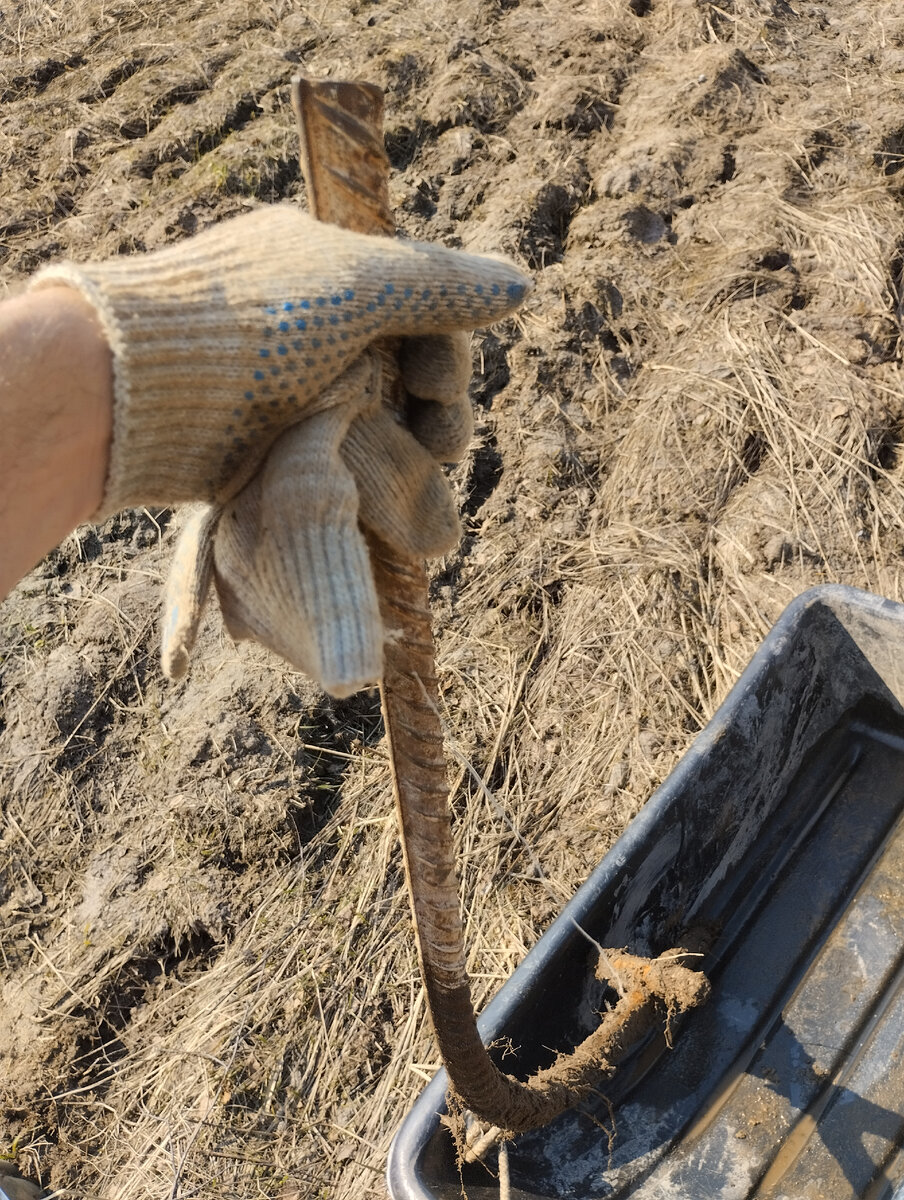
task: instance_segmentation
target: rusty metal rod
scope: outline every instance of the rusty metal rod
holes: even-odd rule
[[[381,700],[389,746],[404,859],[420,960],[432,1022],[455,1098],[478,1117],[506,1132],[520,1132],[545,1124],[587,1094],[596,1083],[658,1019],[659,1011],[679,1012],[704,998],[706,981],[674,960],[651,961],[615,954],[620,979],[629,981],[618,1004],[581,1047],[526,1082],[500,1072],[479,1038],[467,972],[453,841],[425,564],[400,556],[371,534],[368,542],[385,629],[394,631],[385,644]],[[388,192],[389,169],[382,138],[383,92],[371,84],[294,79],[292,88],[301,146],[301,163],[311,211],[318,219],[363,233],[394,235]],[[396,363],[398,341],[377,343],[384,366],[384,400],[400,414],[405,406]]]

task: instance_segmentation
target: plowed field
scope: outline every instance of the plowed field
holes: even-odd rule
[[[904,16],[895,0],[349,0],[12,1],[0,13],[0,271],[10,294],[44,261],[130,254],[176,241],[245,208],[303,196],[288,85],[293,72],[367,79],[384,86],[395,217],[403,234],[512,255],[533,271],[537,285],[522,313],[473,339],[477,433],[470,456],[452,475],[466,520],[461,548],[432,569],[449,768],[475,989],[481,1004],[500,984],[704,726],[781,609],[808,585],[838,580],[900,599],[904,566],[904,382],[901,365],[901,275],[904,252]],[[258,646],[232,644],[212,610],[188,681],[167,685],[158,665],[160,595],[180,514],[142,509],[76,532],[0,606],[0,1148],[26,1177],[70,1199],[382,1197],[386,1150],[395,1127],[436,1065],[413,948],[376,693],[335,704]]]

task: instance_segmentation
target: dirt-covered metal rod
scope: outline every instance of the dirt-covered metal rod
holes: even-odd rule
[[[623,986],[620,1001],[583,1045],[525,1083],[503,1073],[492,1062],[478,1034],[467,972],[454,850],[426,574],[424,563],[403,558],[372,535],[368,541],[385,628],[394,632],[385,645],[381,693],[414,926],[431,1017],[451,1087],[459,1102],[481,1119],[512,1133],[542,1126],[583,1097],[632,1044],[657,1021],[659,1011],[677,1013],[701,1001],[707,991],[704,978],[681,965],[675,954],[653,962],[627,955],[610,955]],[[394,234],[388,194],[389,167],[382,139],[383,92],[371,84],[293,80],[293,102],[299,126],[302,167],[312,213],[320,219],[363,233]],[[397,344],[383,343],[384,399],[401,413],[404,403],[396,365]]]

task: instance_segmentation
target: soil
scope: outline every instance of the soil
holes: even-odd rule
[[[433,566],[433,600],[463,892],[478,1002],[496,989],[705,725],[784,605],[809,585],[840,581],[900,599],[904,563],[901,332],[904,243],[904,18],[893,0],[561,0],[325,0],[314,6],[283,0],[89,0],[79,5],[13,0],[0,16],[0,261],[10,294],[46,260],[131,254],[172,242],[249,207],[302,196],[288,82],[295,71],[371,80],[384,87],[394,210],[404,234],[513,255],[533,271],[537,286],[521,314],[474,337],[476,437],[469,459],[451,474],[466,521],[460,550]],[[141,509],[77,531],[0,606],[0,1155],[50,1191],[80,1200],[162,1197],[360,1197],[385,1195],[382,1174],[392,1133],[437,1063],[413,951],[376,693],[336,703],[258,646],[232,644],[212,611],[187,682],[167,685],[158,667],[159,598],[180,514]]]

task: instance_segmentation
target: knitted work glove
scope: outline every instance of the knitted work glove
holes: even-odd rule
[[[94,265],[59,264],[41,271],[33,286],[68,284],[80,290],[95,307],[113,352],[115,405],[110,465],[100,517],[128,506],[199,499],[224,504],[250,480],[281,431],[335,403],[330,388],[374,338],[397,335],[429,338],[487,324],[513,311],[529,287],[527,279],[513,264],[428,245],[353,233],[315,221],[290,204],[271,206],[225,222],[185,242],[152,253]],[[446,378],[438,384],[426,361],[434,353],[461,367],[461,335],[411,349],[412,373],[420,371],[428,394],[413,421],[418,434],[439,457],[456,457],[467,440],[469,415]]]

